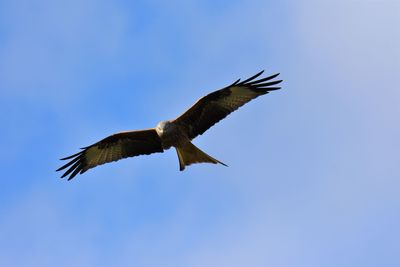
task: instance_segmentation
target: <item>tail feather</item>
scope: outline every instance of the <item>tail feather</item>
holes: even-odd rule
[[[179,159],[180,171],[184,171],[185,167],[195,163],[206,163],[221,164],[225,166],[227,166],[227,165],[210,156],[204,152],[202,151],[190,142],[189,142],[184,145],[179,147],[176,147],[177,154]]]

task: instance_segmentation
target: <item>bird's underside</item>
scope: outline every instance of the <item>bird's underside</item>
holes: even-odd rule
[[[121,132],[110,136],[92,145],[85,147],[79,152],[61,160],[68,160],[70,161],[56,171],[66,170],[62,177],[69,176],[68,180],[74,178],[78,173],[81,174],[94,167],[107,163],[120,160],[124,158],[161,152],[172,147],[176,149],[179,161],[180,171],[184,170],[186,166],[196,163],[208,162],[209,163],[226,165],[197,148],[191,141],[197,136],[202,134],[212,126],[243,105],[261,95],[267,94],[271,91],[281,89],[275,86],[281,82],[281,80],[273,80],[280,74],[276,74],[265,78],[257,79],[263,72],[263,71],[243,81],[238,80],[232,84],[224,88],[209,94],[199,100],[189,109],[176,119],[168,121],[163,121],[158,124],[156,128],[144,130]]]

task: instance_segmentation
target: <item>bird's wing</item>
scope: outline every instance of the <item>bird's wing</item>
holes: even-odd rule
[[[84,148],[78,153],[62,159],[63,160],[70,160],[68,163],[56,170],[60,171],[68,168],[66,172],[61,176],[63,178],[69,175],[68,180],[70,180],[79,173],[81,174],[85,172],[89,169],[103,164],[119,160],[124,158],[159,152],[163,152],[161,141],[155,129],[147,129],[149,130],[131,131],[123,132],[112,135],[90,146]]]
[[[207,130],[215,124],[240,107],[258,96],[266,94],[270,91],[280,89],[280,87],[275,87],[283,80],[274,80],[280,73],[261,79],[256,80],[264,71],[261,72],[241,82],[240,79],[228,86],[224,88],[209,94],[199,100],[189,109],[174,121],[184,126],[187,130],[188,137],[192,139],[199,135],[203,134]]]

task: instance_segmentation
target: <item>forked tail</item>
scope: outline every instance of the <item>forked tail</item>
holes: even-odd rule
[[[180,171],[184,171],[185,167],[195,163],[206,163],[221,164],[225,166],[227,166],[227,165],[208,155],[204,152],[202,151],[190,142],[189,142],[181,146],[176,148],[177,153],[179,160],[180,167]]]

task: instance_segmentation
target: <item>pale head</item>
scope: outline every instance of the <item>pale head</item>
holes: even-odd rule
[[[169,121],[162,121],[158,123],[156,127],[156,130],[159,136],[161,136],[166,132],[168,132],[171,128],[172,123]]]

